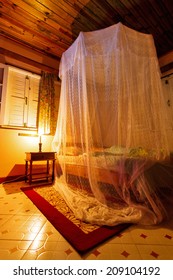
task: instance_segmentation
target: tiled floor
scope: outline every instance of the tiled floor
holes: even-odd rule
[[[173,220],[158,226],[148,227],[133,225],[118,236],[112,238],[85,255],[81,257],[73,248],[49,222],[19,188],[25,185],[23,181],[17,183],[13,183],[0,185],[0,260],[69,260],[77,260],[81,259],[88,260],[167,260],[173,260]]]

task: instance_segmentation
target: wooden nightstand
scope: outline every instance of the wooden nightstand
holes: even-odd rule
[[[26,183],[28,180],[31,185],[33,181],[44,180],[50,181],[49,180],[50,178],[52,183],[54,180],[54,171],[55,167],[56,153],[54,152],[26,152],[25,167],[25,179]],[[37,173],[33,173],[33,162],[36,161],[46,161],[46,171],[44,172]],[[50,175],[50,172],[50,161],[52,161],[52,171]]]

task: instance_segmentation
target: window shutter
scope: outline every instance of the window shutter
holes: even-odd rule
[[[7,76],[6,81],[6,89],[4,93],[3,104],[0,105],[3,107],[3,115],[1,118],[1,125],[13,126],[14,127],[33,128],[37,128],[37,120],[38,102],[39,88],[40,76],[14,67],[8,66]]]
[[[10,104],[9,109],[10,107],[9,114],[9,125],[19,126],[23,126],[25,121],[25,101],[27,97],[28,96],[25,96],[27,93],[25,89],[26,85],[26,75],[12,71],[9,71],[9,81],[8,85],[9,95]]]
[[[37,117],[38,103],[39,85],[39,80],[41,80],[37,77],[32,77],[30,80],[29,92],[28,109],[28,126],[32,127],[36,127],[37,125]]]

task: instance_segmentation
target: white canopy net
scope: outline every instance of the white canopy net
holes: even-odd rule
[[[58,157],[55,187],[61,194],[78,219],[101,225],[115,225],[119,223],[131,222],[145,224],[155,224],[161,222],[167,213],[163,203],[173,184],[172,168],[169,161],[170,151],[167,139],[167,127],[169,127],[165,102],[163,97],[159,66],[152,36],[140,33],[119,23],[105,29],[91,32],[81,32],[76,40],[68,50],[63,54],[60,67],[60,77],[62,81],[59,114],[56,132],[53,142],[53,150],[57,152]]]

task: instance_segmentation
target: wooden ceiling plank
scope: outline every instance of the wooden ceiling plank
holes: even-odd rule
[[[92,11],[89,6],[85,5],[87,6],[80,5],[82,4],[78,1],[76,1],[76,3],[74,5],[75,9],[80,10],[80,13],[79,13],[77,18],[79,22],[82,19],[84,27],[81,31],[84,31],[86,28],[89,31],[99,29],[101,28],[101,25],[103,25],[102,21],[99,17],[96,10]],[[85,26],[85,22],[89,22],[90,24],[89,29],[87,26],[87,28]],[[77,24],[77,21],[76,22]]]
[[[63,29],[64,30],[64,34],[67,34],[69,38],[70,37],[71,37],[71,28],[69,27],[71,22],[71,20],[67,19],[64,14],[63,11],[59,12],[59,14],[56,12],[55,7],[49,4],[49,6],[47,6],[43,5],[40,1],[38,1],[22,0],[29,5],[37,11],[41,12],[41,13],[47,17],[51,23],[57,24],[60,26],[59,30]],[[69,35],[70,33],[70,36]]]
[[[161,1],[155,0],[149,0],[149,2],[152,7],[156,12],[159,17],[163,16],[165,13],[165,8],[161,3]]]
[[[14,23],[13,22],[9,22],[9,20],[3,19],[1,16],[1,24],[4,24],[4,26],[1,26],[1,29],[3,29],[3,27],[6,27],[6,29],[5,31],[9,34],[15,35],[17,37],[19,36],[21,40],[25,41],[24,42],[28,41],[28,42],[32,41],[33,42],[35,41],[40,42],[38,41],[46,42],[45,44],[46,46],[48,42],[50,46],[50,48],[60,47],[63,49],[65,49],[69,46],[58,40],[57,41],[57,42],[55,40],[51,40],[50,38],[45,37],[40,34],[39,33],[39,37],[37,33],[33,32],[32,34],[31,32],[27,30],[23,30],[23,28],[19,26],[18,26]],[[56,43],[58,42],[58,44]]]
[[[61,43],[52,43],[50,40],[49,45],[49,49],[47,49],[47,45],[48,40],[41,40],[41,38],[29,33],[26,30],[24,33],[14,25],[14,28],[13,25],[11,25],[9,27],[9,22],[5,20],[2,20],[2,17],[1,19],[1,29],[8,38],[11,36],[14,40],[14,38],[18,38],[19,41],[24,43],[23,44],[27,43],[31,46],[34,46],[34,48],[39,49],[37,48],[44,49],[45,52],[49,52],[49,55],[51,51],[51,53],[57,56],[61,55],[61,53],[67,48],[61,46]],[[31,43],[32,41],[32,45]]]
[[[1,9],[1,12],[10,14],[11,20],[14,18],[18,17],[16,23],[17,24],[21,22],[24,27],[28,30],[30,28],[32,33],[34,31],[38,32],[37,28],[41,26],[39,25],[43,25],[42,29],[45,31],[46,35],[46,36],[51,35],[55,36],[55,38],[56,40],[60,38],[60,40],[64,41],[64,45],[66,42],[68,46],[69,44],[69,39],[70,37],[72,43],[72,35],[66,32],[66,30],[65,30],[62,35],[62,30],[63,30],[59,24],[56,29],[54,25],[54,27],[53,27],[44,20],[44,21],[37,18],[28,12],[28,9],[27,11],[23,10],[20,6],[15,6],[15,8],[12,8],[12,4],[11,0],[7,0],[6,5],[5,7],[4,5],[4,9]],[[5,12],[5,8],[7,9]],[[15,16],[14,14],[15,12]]]
[[[138,12],[137,13],[130,1],[125,0],[121,0],[120,2],[119,0],[118,10],[121,17],[123,19],[122,22],[123,23],[128,26],[142,32],[145,32],[145,27],[147,27],[146,23],[142,18],[141,20],[140,16]],[[113,5],[114,5],[114,8],[117,9],[117,1],[116,3],[112,0],[106,0]],[[123,14],[123,10],[127,11],[125,12],[127,13]],[[129,18],[131,18],[131,20],[129,23]]]
[[[162,3],[159,4],[161,4],[163,8],[163,6],[166,7],[166,9],[171,13],[169,14],[173,15],[173,4],[172,0],[162,0],[158,1]]]
[[[134,25],[137,30],[141,30],[142,26],[139,21],[136,21],[136,18],[132,12],[130,8],[129,10],[129,3],[131,9],[131,5],[129,1],[125,1],[125,3],[121,1],[107,0],[106,0],[109,4],[110,5],[111,5],[115,12],[114,12],[115,14],[114,19],[118,18],[117,19],[117,20],[119,19],[122,23],[129,27],[134,28]]]
[[[74,4],[70,5],[72,4],[70,2],[66,3],[66,1],[62,1],[50,0],[50,3],[51,1],[54,6],[55,4],[55,10],[61,12],[63,11],[66,15],[69,15],[72,19],[72,20],[77,17],[78,13],[80,12],[79,10],[74,8]],[[40,0],[41,2],[44,0]]]
[[[77,3],[78,3],[84,6],[85,6],[91,1],[89,0],[73,0],[75,5]],[[72,1],[70,0],[66,0],[66,2]]]
[[[71,24],[73,26],[75,21],[76,24],[78,24],[78,30],[82,31],[87,30],[91,30],[95,29],[98,24],[99,27],[99,23],[95,20],[93,18],[93,13],[92,16],[90,11],[87,13],[83,11],[87,8],[83,5],[79,5],[75,3],[73,4],[68,1],[60,1],[58,2],[54,0],[50,0],[53,2],[63,9],[66,13],[71,13],[69,14],[73,15],[73,20]],[[76,32],[76,36],[77,34],[79,32]],[[97,18],[98,20],[98,17]]]
[[[47,46],[39,41],[39,43],[36,39],[31,46],[30,40],[28,43],[28,41],[24,44],[22,40],[19,37],[17,41],[14,33],[14,35],[10,34],[10,36],[8,36],[5,32],[5,34],[1,32],[1,33],[4,37],[10,39],[13,43],[13,41],[16,42],[22,46],[22,45],[25,46],[27,45],[27,47],[34,50],[44,54],[55,59],[59,60],[59,57],[60,59],[62,53],[64,50],[60,52],[61,51],[56,51],[59,50],[58,46],[55,47],[57,48],[52,48],[48,49]]]
[[[151,6],[157,16],[157,19],[159,15],[159,23],[156,18],[156,22],[157,22],[156,26],[160,26],[161,29],[162,27],[162,31],[166,29],[172,29],[173,27],[173,11],[172,9],[172,14],[168,7],[165,5],[160,1],[153,0],[149,0]],[[166,4],[166,2],[170,2],[168,1],[163,2]],[[171,27],[172,25],[172,28]]]
[[[106,0],[106,1],[109,5],[109,6],[113,8],[113,10],[117,12],[119,14],[123,16],[125,16],[129,13],[129,9],[127,8],[126,7],[123,3],[120,2],[122,1],[116,0],[118,1],[110,0]]]
[[[100,21],[99,23],[94,19],[93,18],[93,14],[92,17],[90,12],[87,13],[87,15],[84,11],[85,7],[84,5],[80,6],[77,4],[73,4],[73,6],[71,2],[68,6],[66,1],[59,1],[51,0],[51,2],[52,2],[65,12],[68,14],[69,12],[72,16],[73,14],[73,21],[71,21],[71,29],[73,34],[73,38],[77,38],[78,34],[79,36],[80,31],[89,31],[94,30],[99,27]],[[97,19],[98,21],[98,16]],[[74,27],[75,24],[75,29]],[[69,4],[69,1],[68,2]]]
[[[100,23],[101,25],[99,18],[95,19],[93,15],[91,15],[88,11],[88,9],[84,8],[80,14],[78,14],[78,16],[74,21],[72,24],[72,30],[76,30],[79,35],[80,30],[81,31],[84,32],[96,30],[101,28]],[[79,26],[79,22],[81,23]]]
[[[60,22],[64,22],[64,25],[67,25],[67,22],[70,25],[74,18],[74,16],[69,13],[68,13],[63,9],[61,8],[59,4],[61,2],[57,1],[56,5],[53,1],[49,0],[36,0],[37,6],[35,5],[36,8],[39,4],[39,8],[42,7],[42,9],[45,8],[50,12],[47,13],[50,13],[49,17],[54,18],[56,16]],[[30,1],[28,0],[23,0],[28,2]]]
[[[17,17],[17,24],[16,21],[15,22],[13,18],[14,18],[10,12],[8,17],[7,15],[6,18],[8,23],[6,26],[6,30],[3,31],[7,33],[9,38],[9,34],[12,34],[13,38],[14,36],[18,37],[18,35],[21,41],[22,39],[24,43],[28,42],[29,44],[32,40],[32,44],[36,43],[36,47],[40,40],[41,42],[42,47],[45,46],[44,51],[50,50],[49,51],[50,54],[51,50],[54,55],[55,55],[55,49],[59,49],[62,51],[59,51],[60,57],[63,51],[67,49],[70,45],[70,43],[65,43],[61,40],[59,40],[58,36],[54,37],[54,38],[50,36],[48,37],[45,33],[43,37],[43,27],[37,25],[37,31],[34,30],[34,26],[32,26],[32,29],[27,27],[23,28],[23,23],[21,26],[20,19],[17,14],[16,12],[15,15],[16,19]],[[2,17],[3,15],[1,13],[1,20],[2,22]],[[25,18],[24,24],[26,24],[26,20]],[[46,48],[47,45],[49,45],[49,48]],[[39,28],[41,29],[39,33]],[[1,29],[3,28],[1,25]]]
[[[49,28],[52,28],[53,30],[52,32],[56,33],[58,32],[60,33],[59,36],[63,39],[67,37],[67,40],[69,40],[69,38],[72,38],[71,31],[70,29],[66,28],[64,30],[63,34],[61,35],[60,29],[61,30],[63,29],[60,24],[56,22],[49,17],[49,14],[43,13],[42,13],[34,8],[30,5],[22,0],[13,0],[13,3],[19,7],[21,9],[25,11],[29,14],[31,18],[35,18],[35,19],[43,22],[49,26]]]
[[[144,1],[140,1],[140,2],[137,0],[131,0],[134,4],[133,3],[135,9],[138,11],[140,16],[144,19],[148,26],[147,28],[148,30],[149,26],[154,29],[157,24],[158,20],[157,14],[155,10],[156,9],[153,9],[152,5],[149,4],[151,3],[147,1],[149,0]]]
[[[88,5],[87,7],[91,10],[92,10],[94,14],[95,14],[98,19],[100,19],[101,23],[101,25],[106,24],[108,26],[112,24],[112,21],[110,13],[110,6],[107,5],[106,0],[105,2],[97,0],[91,0]],[[103,8],[103,4],[105,8],[104,10]]]
[[[108,25],[109,19],[111,17],[107,17],[106,14],[107,12],[105,11],[103,15],[105,19],[105,22],[100,17],[100,6],[96,5],[95,2],[89,1],[88,5],[84,6],[80,1],[76,1],[74,5],[73,4],[73,9],[74,9],[79,12],[78,13],[72,24],[73,28],[75,24],[75,29],[79,31],[77,32],[84,31],[90,31],[94,30],[99,29],[103,26]],[[67,11],[67,9],[66,2],[70,2],[68,1],[59,1],[65,3],[63,4]],[[112,23],[112,21],[110,21],[110,26]]]
[[[140,12],[136,9],[134,7],[133,3],[131,1],[121,0],[120,0],[121,4],[129,10],[129,14],[133,16],[135,20],[136,23],[135,24],[133,27],[134,28],[135,26],[135,29],[142,32],[146,32],[146,29],[148,26],[146,22],[141,16],[139,13]]]
[[[97,0],[16,0],[0,0],[0,33],[13,40],[19,40],[20,44],[25,44],[32,48],[41,51],[49,56],[60,58],[63,52],[71,45],[78,35],[80,31],[86,32],[96,30],[107,27],[120,21],[127,26],[144,33],[149,33],[153,35],[157,49],[158,54],[163,54],[173,48],[173,9],[172,0],[121,0],[105,0],[103,1]]]
[[[155,42],[156,48],[157,46],[157,53],[159,57],[161,55],[161,51],[158,50],[162,47],[160,47],[160,43],[158,43],[164,39],[160,38],[162,37],[163,31],[161,31],[162,27],[158,28],[157,27],[156,25],[158,21],[156,20],[157,16],[155,12],[154,11],[150,14],[150,16],[147,16],[147,13],[152,9],[151,5],[145,9],[144,3],[145,4],[147,3],[145,2],[141,2],[143,3],[140,7],[137,2],[140,2],[136,0],[130,0],[130,2],[134,3],[134,5],[136,4],[135,8],[139,14],[141,20],[143,19],[147,24],[147,26],[144,31],[146,33],[152,34]],[[153,20],[151,21],[151,15],[152,13],[152,16]],[[124,0],[120,0],[122,1]]]

